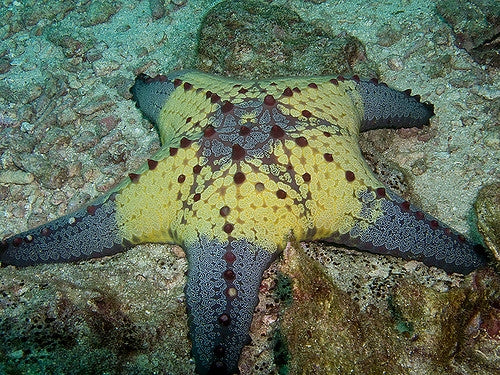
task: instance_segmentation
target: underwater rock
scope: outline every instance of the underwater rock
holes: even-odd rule
[[[149,374],[155,373],[192,374],[195,367],[190,360],[190,345],[187,334],[187,320],[185,316],[185,306],[182,300],[186,262],[164,246],[148,246],[126,253],[124,259],[110,258],[102,261],[76,265],[68,264],[30,269],[3,268],[0,286],[0,351],[1,355],[0,372],[10,374]]]
[[[475,209],[478,220],[478,228],[484,239],[486,245],[494,256],[498,265],[500,265],[500,183],[495,183],[483,187],[479,192],[475,205]]]
[[[348,294],[337,287],[319,264],[304,254],[299,244],[285,249],[281,271],[292,279],[293,289],[293,301],[290,307],[285,308],[280,320],[280,329],[285,341],[289,361],[281,367],[287,367],[291,374],[348,374],[352,373],[367,374],[376,374],[389,373],[406,374],[410,371],[403,366],[400,358],[404,351],[389,314],[383,314],[374,309],[369,309],[365,312],[361,312],[359,306]]]
[[[302,20],[298,14],[291,9],[273,5],[261,0],[239,1],[223,1],[210,10],[204,19],[200,29],[198,47],[198,59],[197,68],[204,71],[253,79],[276,76],[319,75],[332,73],[350,75],[356,74],[366,77],[376,77],[378,72],[375,64],[367,59],[364,47],[360,40],[344,32],[338,35]]]
[[[296,245],[285,249],[281,270],[292,280],[293,300],[290,306],[284,306],[279,322],[281,339],[280,358],[285,360],[279,368],[289,370],[289,374],[323,373],[328,374],[365,374],[449,374],[453,369],[461,368],[470,370],[462,373],[490,374],[500,369],[500,362],[495,354],[500,326],[500,277],[490,269],[479,271],[459,284],[451,283],[446,288],[438,288],[434,285],[426,285],[413,274],[400,274],[395,281],[394,286],[388,290],[388,297],[384,304],[370,304],[364,309],[357,300],[336,285],[341,281],[333,281],[319,264],[304,254],[300,246]],[[357,266],[353,266],[352,272],[359,273]],[[365,272],[375,272],[368,267]]]
[[[452,28],[455,35],[455,41],[457,46],[466,50],[477,62],[495,67],[500,67],[500,3],[495,0],[472,0],[464,1],[442,0],[437,3],[436,8],[439,15],[445,19]]]

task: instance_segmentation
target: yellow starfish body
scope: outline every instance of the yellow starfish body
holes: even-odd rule
[[[167,242],[185,245],[197,240],[200,233],[208,233],[223,243],[230,238],[245,239],[273,253],[284,248],[291,235],[297,240],[312,240],[326,238],[337,232],[345,234],[361,219],[362,202],[357,198],[368,187],[375,189],[382,186],[374,177],[360,154],[357,138],[363,110],[362,101],[353,81],[331,83],[331,77],[273,80],[241,83],[200,73],[188,73],[177,78],[190,85],[179,84],[165,102],[156,121],[163,144],[181,146],[177,148],[165,147],[152,158],[158,162],[153,171],[144,165],[137,181],[120,187],[120,192],[116,197],[117,221],[123,236],[133,243],[148,242]],[[369,224],[382,214],[380,210],[373,210],[370,218],[364,218]],[[212,103],[210,92],[218,95],[219,99]],[[355,178],[345,178],[348,170]]]

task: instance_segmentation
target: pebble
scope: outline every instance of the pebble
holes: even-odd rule
[[[30,173],[19,170],[5,170],[0,172],[0,183],[9,184],[15,184],[24,185],[32,183],[35,177]]]
[[[391,70],[395,71],[399,71],[403,70],[404,66],[404,64],[401,58],[397,56],[392,56],[387,60],[387,64]]]

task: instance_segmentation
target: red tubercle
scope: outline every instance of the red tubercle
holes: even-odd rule
[[[212,126],[207,126],[204,130],[204,136],[208,138],[212,137],[216,132],[215,128]]]
[[[23,239],[19,237],[17,237],[13,239],[12,244],[14,247],[18,247],[23,243]]]
[[[97,208],[95,205],[89,205],[91,206],[87,206],[86,210],[88,214],[92,216],[95,215]]]
[[[429,223],[430,227],[435,230],[436,229],[439,227],[439,224],[437,220],[431,220]]]
[[[377,198],[382,198],[386,196],[386,192],[385,188],[381,187],[380,187],[376,189],[376,194]]]
[[[275,98],[271,95],[266,95],[264,98],[264,104],[268,106],[273,106],[277,103],[276,102]]]
[[[313,115],[312,114],[311,112],[307,110],[303,110],[302,112],[302,116],[307,117],[305,118],[309,118]]]
[[[223,227],[223,231],[228,234],[230,234],[234,229],[234,225],[230,223],[226,223]],[[227,259],[226,260],[227,262]]]
[[[308,86],[310,88],[317,89],[318,87],[316,83],[312,82],[313,83],[309,83]]]
[[[348,182],[351,182],[355,180],[355,176],[354,172],[353,172],[349,170],[345,171],[345,177]]]
[[[177,87],[181,85],[182,84],[182,80],[181,80],[177,78],[173,80],[173,83],[174,87]]]
[[[132,183],[138,183],[140,178],[140,174],[133,173],[129,173],[128,175]]]
[[[284,137],[285,133],[283,129],[280,126],[276,125],[272,125],[274,126],[271,128],[270,136],[276,139],[278,139]]]
[[[187,91],[191,89],[192,89],[193,85],[188,82],[184,82],[184,85],[183,86],[185,91]]]
[[[352,80],[356,82],[356,83],[360,83],[360,79],[358,75],[353,75],[352,78]]]
[[[158,161],[150,159],[147,159],[148,166],[149,170],[153,170],[157,167],[158,163]]]
[[[231,111],[234,107],[234,104],[228,101],[225,101],[221,108],[222,113],[227,113]]]
[[[236,259],[236,258],[235,254],[230,251],[228,251],[223,255],[223,259],[228,263],[233,263]]]
[[[238,185],[243,183],[246,179],[246,177],[244,173],[240,171],[238,172],[236,172],[233,178],[234,182]]]
[[[293,95],[293,90],[292,92],[291,88],[287,87],[288,88],[285,88],[283,92],[283,96],[288,97],[294,96]]]
[[[245,149],[238,144],[234,144],[232,147],[232,152],[231,159],[237,161],[245,159],[246,153]]]
[[[183,137],[180,142],[180,147],[182,148],[186,148],[190,146],[192,142],[192,141],[185,137]]]

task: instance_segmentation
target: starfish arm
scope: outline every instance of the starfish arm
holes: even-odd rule
[[[2,265],[29,266],[44,263],[68,262],[110,255],[123,251],[128,247],[128,242],[121,238],[115,216],[115,208],[114,195],[110,194],[75,212],[9,238],[0,243],[0,260]]]
[[[463,274],[467,274],[486,264],[486,258],[481,245],[476,245],[469,241],[462,235],[451,229],[432,216],[421,211],[394,193],[384,188],[379,188],[375,190],[368,189],[358,198],[363,201],[362,208],[355,223],[347,233],[336,233],[325,240],[378,254],[386,254],[408,259],[418,260],[430,266],[436,266],[450,273],[454,272]]]
[[[359,80],[356,86],[357,90],[361,97],[363,106],[363,116],[360,127],[360,131],[365,131],[382,128],[396,128],[421,127],[429,124],[429,120],[434,114],[433,105],[427,102],[421,103],[419,95],[411,96],[409,90],[403,92],[388,87],[384,84],[373,81],[363,81]]]
[[[232,240],[224,243],[201,236],[198,241],[185,246],[189,267],[187,284],[185,290],[192,345],[192,352],[196,362],[196,371],[200,374],[230,374],[237,373],[238,360],[243,347],[249,340],[248,333],[252,319],[253,312],[258,301],[258,292],[263,273],[273,259],[272,254],[250,243],[246,239]]]

